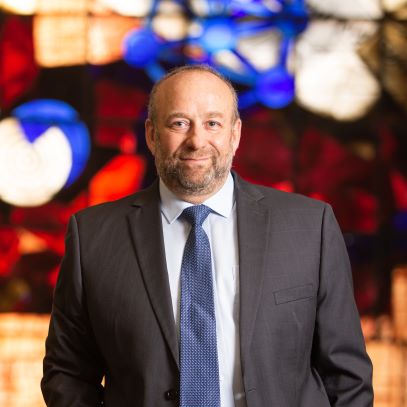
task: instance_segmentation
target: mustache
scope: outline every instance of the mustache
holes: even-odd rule
[[[200,159],[212,157],[216,155],[216,152],[212,149],[207,149],[205,150],[195,151],[191,150],[187,151],[181,151],[175,154],[175,157],[179,159]]]

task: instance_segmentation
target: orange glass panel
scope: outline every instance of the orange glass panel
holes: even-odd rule
[[[406,349],[402,346],[384,341],[371,341],[367,343],[367,350],[372,360],[373,366],[373,385],[375,392],[375,407],[400,407],[404,405],[403,401],[406,384],[406,367],[404,363],[406,359]]]
[[[86,50],[87,52],[86,40],[88,17],[79,15],[75,16],[63,15],[65,16],[34,16],[34,29],[33,27],[34,36],[35,56],[38,64],[44,67],[49,67],[68,66],[82,64],[86,64]]]
[[[140,21],[136,19],[122,16],[112,15],[113,16],[93,17],[89,18],[88,50],[87,59],[90,64],[105,64],[113,62],[122,58],[122,41],[126,34],[132,29],[140,27]]]
[[[402,341],[403,343],[407,343],[407,266],[397,268],[393,271],[392,280],[392,307],[394,322],[396,339]]]
[[[37,0],[37,14],[62,14],[66,15],[71,14],[86,14],[88,10],[88,0],[59,0],[55,1],[45,0]]]
[[[49,323],[49,315],[0,314],[0,406],[11,407],[43,407],[45,404],[43,400],[39,384],[42,376],[42,361],[45,349],[44,345]]]
[[[4,9],[5,10],[12,13],[24,15],[31,15],[35,13],[37,4],[37,0],[0,0],[0,10]]]
[[[90,183],[89,188],[89,204],[94,205],[103,202],[115,200],[135,192],[139,189],[145,172],[145,161],[141,156],[123,154],[115,157],[104,167],[97,173]]]

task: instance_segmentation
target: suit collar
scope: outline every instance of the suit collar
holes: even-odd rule
[[[229,217],[232,211],[234,203],[234,181],[232,176],[230,173],[222,187],[222,188],[212,196],[202,203],[212,209],[212,211],[226,218]],[[176,220],[180,216],[184,209],[192,205],[191,203],[181,200],[171,191],[165,185],[161,179],[159,183],[159,188],[161,199],[161,210],[166,220],[170,224]]]

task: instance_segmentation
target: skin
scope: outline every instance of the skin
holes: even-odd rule
[[[225,183],[231,167],[232,161],[239,144],[241,131],[241,119],[233,119],[233,100],[229,89],[223,81],[209,72],[196,71],[180,72],[166,80],[158,87],[156,95],[156,117],[154,121],[147,119],[145,124],[147,145],[154,157],[158,174],[169,189],[182,200],[195,204],[200,204],[218,191]]]

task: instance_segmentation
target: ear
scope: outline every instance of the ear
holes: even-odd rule
[[[156,141],[155,131],[154,126],[150,118],[145,121],[145,133],[146,143],[149,149],[153,156],[155,155]]]
[[[235,155],[235,154],[240,142],[241,132],[242,123],[241,119],[237,119],[233,125],[232,132],[232,141],[233,155]]]

